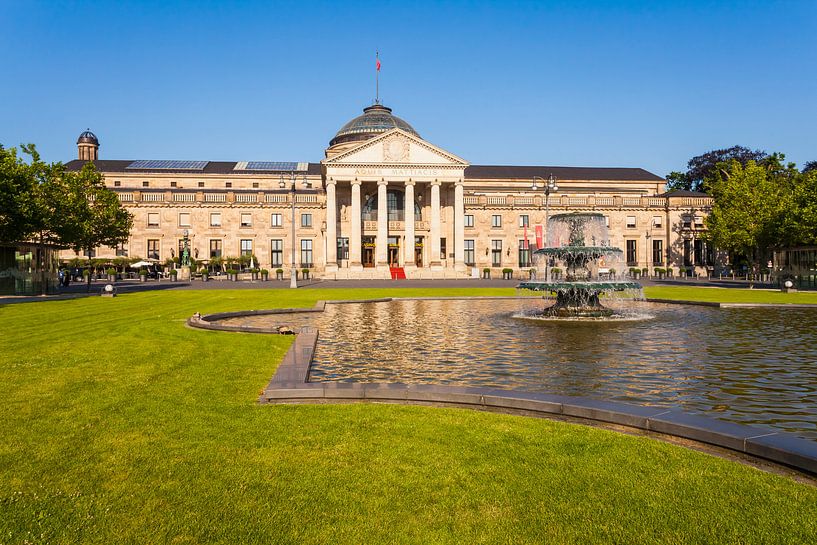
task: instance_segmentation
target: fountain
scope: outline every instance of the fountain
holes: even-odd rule
[[[553,215],[548,222],[548,239],[546,247],[534,251],[534,258],[548,268],[554,263],[561,266],[550,269],[556,277],[543,280],[532,280],[519,284],[518,289],[556,294],[555,304],[531,316],[551,318],[608,318],[617,316],[616,310],[601,305],[600,296],[611,296],[617,292],[630,291],[641,292],[641,284],[621,278],[613,265],[623,265],[622,250],[610,245],[605,217],[598,213],[570,213]]]

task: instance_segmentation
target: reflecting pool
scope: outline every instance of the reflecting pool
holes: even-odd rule
[[[524,390],[676,408],[721,419],[782,429],[817,441],[817,309],[738,308],[726,309],[643,303],[644,311],[654,318],[641,321],[552,322],[517,319],[513,315],[542,306],[542,299],[520,300],[425,300],[335,305],[326,305],[326,311],[292,319],[317,326],[321,331],[309,381],[399,382],[478,386]],[[249,323],[291,323],[283,316],[241,318]]]

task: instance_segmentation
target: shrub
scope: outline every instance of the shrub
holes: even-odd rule
[[[283,272],[284,272],[282,268],[277,268],[276,270],[276,274],[283,274]]]
[[[641,274],[644,276],[648,276],[649,274],[649,269],[647,268],[642,268],[641,270]]]
[[[308,268],[303,268],[302,271],[303,274],[306,275],[309,273],[310,269]]]
[[[269,275],[269,271],[266,269],[261,269],[260,272],[263,275],[267,276]]]
[[[503,268],[502,271],[503,274],[511,274],[513,273],[513,269],[509,268]]]
[[[490,273],[491,269],[486,267],[486,268],[483,269],[483,273]]]
[[[615,276],[616,272],[617,272],[615,268],[609,268],[609,274]]]
[[[562,269],[558,267],[554,267],[550,269],[553,274],[560,274],[562,271]]]
[[[206,268],[202,268],[200,271],[201,274],[209,274],[209,270]]]
[[[112,276],[116,274],[116,270],[113,268],[108,268],[106,272],[109,276]]]

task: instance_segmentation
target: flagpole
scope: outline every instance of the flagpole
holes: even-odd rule
[[[379,53],[380,52],[376,51],[376,99],[375,103],[378,104],[380,103],[379,98]]]

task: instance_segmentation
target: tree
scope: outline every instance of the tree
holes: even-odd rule
[[[805,174],[810,172],[817,171],[817,161],[808,161],[810,162],[806,162],[802,170],[802,173]]]
[[[63,194],[62,208],[57,227],[63,242],[73,247],[78,251],[85,251],[90,260],[94,248],[103,245],[112,247],[127,241],[133,221],[130,213],[123,208],[116,194],[105,187],[102,174],[89,162],[78,172],[63,172],[60,178]],[[88,281],[88,291],[90,291],[90,275]]]
[[[30,233],[30,224],[26,216],[25,201],[30,194],[34,183],[31,165],[27,164],[18,156],[16,148],[6,149],[0,146],[0,242],[19,242],[27,239]]]
[[[774,155],[771,160],[761,165],[750,159],[745,166],[736,159],[716,165],[712,175],[707,180],[713,200],[712,210],[706,221],[708,231],[705,237],[718,247],[729,252],[733,258],[744,257],[751,263],[755,272],[768,256],[769,248],[781,242],[782,222],[791,215],[794,203],[792,190],[797,178],[792,179],[791,167],[781,167],[782,155]]]
[[[667,190],[709,191],[706,180],[714,175],[719,164],[727,164],[734,160],[745,166],[751,161],[759,162],[769,156],[765,151],[757,150],[751,150],[742,146],[734,146],[727,149],[713,150],[692,158],[687,164],[687,173],[673,172],[667,175]]]

